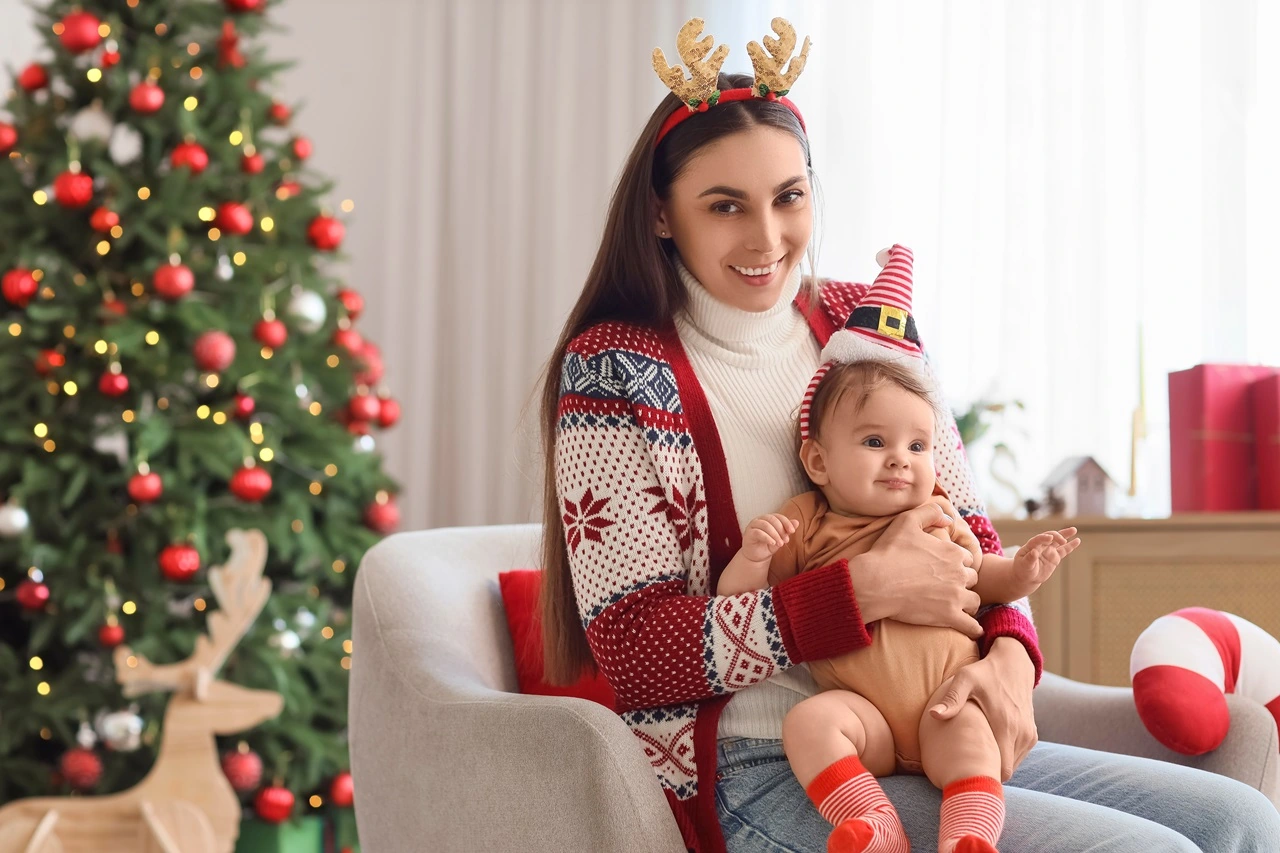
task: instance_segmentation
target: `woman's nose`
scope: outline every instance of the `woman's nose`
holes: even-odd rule
[[[763,212],[756,218],[753,229],[745,245],[746,250],[768,256],[772,255],[780,243],[781,235],[781,223],[778,216],[770,209]]]

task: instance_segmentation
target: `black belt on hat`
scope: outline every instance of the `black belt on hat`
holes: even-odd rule
[[[869,330],[898,339],[905,340],[918,344],[919,340],[914,318],[909,314],[891,306],[862,306],[854,309],[845,325],[849,329],[859,328]],[[905,329],[903,327],[905,317]]]

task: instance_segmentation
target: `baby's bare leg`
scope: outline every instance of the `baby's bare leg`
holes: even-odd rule
[[[783,747],[794,773],[822,815],[836,827],[828,842],[828,851],[865,851],[869,853],[906,853],[910,848],[899,818],[874,776],[888,775],[895,767],[895,754],[892,734],[882,715],[867,699],[849,691],[831,689],[796,704],[784,719],[782,730]]]
[[[926,710],[919,724],[921,759],[925,774],[943,793],[939,842],[939,853],[994,853],[1004,822],[1003,790],[1000,781],[1001,762],[997,744],[986,717],[978,706],[970,700],[953,718],[943,721],[937,720]],[[944,690],[941,686],[925,707],[932,707],[941,700]]]

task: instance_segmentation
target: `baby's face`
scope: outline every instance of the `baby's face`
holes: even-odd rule
[[[823,449],[828,482],[819,484],[833,510],[848,515],[886,516],[918,506],[926,501],[933,492],[935,481],[933,446],[934,413],[930,405],[919,397],[893,384],[887,384],[872,393],[862,411],[854,414],[856,394],[847,394],[825,418],[818,440]]]

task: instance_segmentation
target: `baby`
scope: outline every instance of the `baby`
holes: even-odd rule
[[[933,451],[937,396],[919,364],[919,349],[891,349],[891,356],[857,345],[842,353],[850,334],[869,335],[855,327],[857,311],[847,328],[835,334],[824,353],[824,362],[802,406],[800,459],[816,489],[789,500],[778,512],[753,519],[743,534],[743,546],[718,579],[717,595],[730,595],[777,584],[799,573],[867,552],[899,513],[934,501],[950,523],[930,532],[969,549],[979,578],[974,588],[983,604],[1012,602],[1034,592],[1079,544],[1074,527],[1036,535],[1011,559],[982,552],[976,538],[936,482]],[[942,701],[947,681],[962,667],[979,659],[978,643],[956,630],[882,620],[874,625],[872,646],[808,665],[813,678],[824,691],[796,705],[783,722],[783,746],[797,779],[834,827],[827,850],[908,852],[909,845],[896,812],[873,777],[898,771],[924,774],[943,791],[939,853],[993,852],[1005,819],[998,749],[985,715],[973,701],[945,721],[925,712]],[[898,245],[860,309],[876,302],[877,288],[891,278],[899,305],[910,288],[910,251]],[[903,337],[892,344],[914,337],[914,324],[900,307]]]

